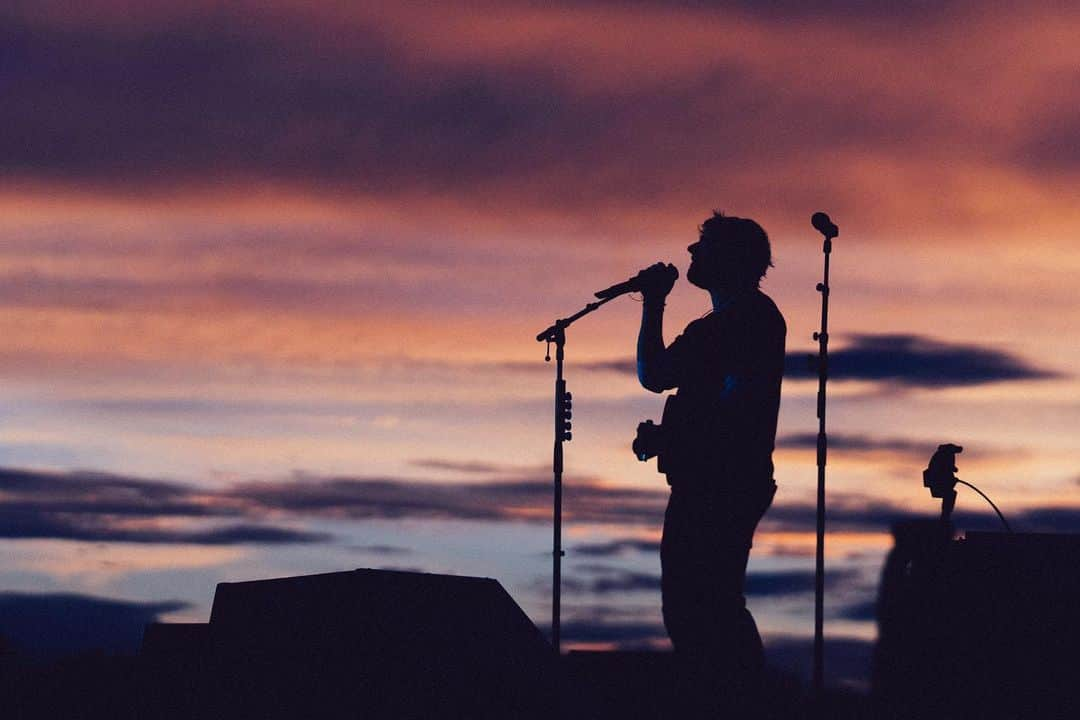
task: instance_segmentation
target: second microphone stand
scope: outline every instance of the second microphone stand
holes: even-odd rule
[[[815,617],[813,655],[813,692],[820,712],[824,693],[824,589],[825,579],[824,556],[825,522],[825,473],[827,449],[826,420],[826,385],[828,377],[828,307],[830,291],[829,282],[829,266],[832,247],[832,238],[838,236],[838,229],[824,213],[816,213],[811,223],[824,235],[824,266],[823,281],[815,287],[821,294],[822,303],[820,331],[814,333],[813,338],[819,343],[819,352],[815,362],[818,373],[817,416],[819,420],[819,429],[817,437],[817,495],[815,573]]]
[[[554,342],[556,349],[555,412],[554,433],[555,437],[553,455],[554,496],[553,501],[553,553],[552,641],[557,656],[560,652],[561,640],[561,560],[565,553],[561,547],[563,443],[571,440],[572,395],[567,390],[563,375],[566,335],[565,331],[572,323],[616,297],[612,296],[588,304],[579,312],[567,318],[556,320],[555,324],[536,335],[536,341],[548,343],[548,352],[544,361],[550,361],[550,345]]]

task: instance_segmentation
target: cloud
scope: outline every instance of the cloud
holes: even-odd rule
[[[1015,530],[1026,532],[1062,533],[1080,533],[1080,507],[1036,507],[1011,512],[1007,507],[1003,512]],[[984,513],[967,512],[960,514],[956,524],[960,526],[962,521],[965,527],[972,529],[984,529],[999,530],[1001,525],[988,505]],[[981,498],[974,501],[980,502]]]
[[[1020,358],[996,349],[976,345],[945,342],[915,334],[858,334],[848,346],[829,350],[830,379],[836,381],[852,380],[881,382],[908,387],[936,388],[952,386],[967,386],[998,382],[1056,378],[1058,374],[1035,366]],[[577,368],[594,371],[604,371],[636,376],[636,362],[630,358],[578,363]],[[808,353],[788,353],[785,362],[785,377],[793,379],[817,378],[817,372],[808,364]],[[891,440],[896,451],[907,451],[911,446],[900,447],[897,440]],[[851,437],[851,449],[866,449],[857,447],[857,438]],[[520,369],[538,369],[534,364]]]
[[[496,464],[476,461],[458,461],[442,459],[432,459],[419,459],[412,461],[412,465],[427,469],[442,470],[470,474],[489,474],[506,471],[510,468]]]
[[[269,519],[381,519],[464,520],[491,522],[551,523],[551,489],[549,479],[525,475],[483,482],[441,482],[382,477],[295,475],[288,480],[239,482],[214,490],[147,479],[83,472],[65,474],[0,468],[7,485],[0,499],[0,537],[155,543],[190,543],[208,545],[299,543],[322,542],[332,539],[324,534],[264,523]],[[661,525],[668,491],[608,485],[595,478],[581,478],[564,489],[564,521],[657,528]],[[915,512],[890,503],[857,496],[833,496],[826,513],[830,531],[888,532],[894,522],[931,516],[932,512]],[[1047,505],[1006,512],[1018,529],[1055,532],[1080,530],[1080,508]],[[812,532],[816,524],[816,507],[810,503],[778,503],[769,509],[760,527],[767,532]],[[657,542],[631,537],[580,545],[578,550],[583,557],[609,557],[628,552],[656,553]],[[954,516],[958,528],[995,529],[997,520],[988,509],[966,507]]]
[[[615,360],[597,361],[590,361],[577,363],[575,367],[589,371],[607,371],[636,376],[637,372],[636,360],[632,359],[613,359]]]
[[[620,555],[630,552],[636,552],[654,555],[658,554],[660,549],[660,542],[635,538],[620,538],[605,542],[576,544],[572,549],[572,554],[590,557],[607,557]]]
[[[611,643],[622,649],[631,649],[666,642],[668,637],[661,623],[652,622],[618,621],[614,622],[573,620],[561,623],[560,628],[562,638],[567,642],[576,643]]]
[[[863,532],[887,532],[894,522],[922,517],[929,517],[931,513],[916,513],[887,502],[848,498],[844,499],[833,497],[826,509],[826,520],[829,531]],[[816,527],[816,506],[810,503],[776,503],[768,510],[761,523],[761,529],[776,532],[812,532]]]
[[[884,452],[929,458],[930,454],[936,449],[938,443],[931,441],[918,441],[895,437],[883,437],[861,434],[829,433],[828,438],[828,447],[831,452]],[[806,449],[815,449],[817,445],[817,433],[788,433],[777,438],[777,448]]]
[[[828,433],[828,448],[831,456],[860,457],[868,461],[878,462],[887,459],[898,460],[916,467],[924,466],[940,443],[940,439],[915,439],[859,433]],[[980,447],[966,449],[963,458],[964,466],[973,466],[979,464],[996,464],[1014,462],[1028,458],[1030,451],[1019,447]],[[812,432],[784,434],[778,437],[776,445],[779,450],[816,450],[817,434]]]
[[[659,591],[661,586],[661,577],[651,573],[644,573],[611,568],[605,568],[605,574],[588,582],[585,586],[588,592],[600,595],[642,591]]]
[[[869,600],[841,607],[834,612],[833,617],[840,619],[855,621],[872,621],[876,620],[876,600]]]
[[[59,512],[77,512],[91,506],[97,511],[121,515],[212,515],[217,511],[214,507],[197,503],[191,489],[183,485],[166,481],[129,477],[89,471],[75,471],[63,474],[12,468],[0,468],[0,485],[5,491],[4,507],[18,508],[19,497],[32,497],[37,501],[49,501]]]
[[[0,33],[8,79],[0,171],[11,177],[109,187],[137,193],[164,186],[247,187],[257,182],[301,185],[316,193],[425,197],[449,194],[476,206],[559,208],[563,212],[635,207],[646,200],[659,215],[675,207],[705,207],[719,194],[747,206],[767,192],[805,206],[824,196],[849,218],[865,206],[893,220],[908,219],[913,194],[954,218],[964,197],[941,198],[940,186],[963,186],[976,171],[1060,145],[1068,123],[1047,142],[1029,108],[1048,105],[1062,85],[1051,68],[1023,62],[1024,52],[998,53],[1071,21],[1072,15],[1024,18],[961,4],[943,15],[924,2],[919,12],[887,10],[879,3],[833,2],[809,11],[795,3],[686,3],[500,4],[498,14],[474,5],[376,10],[362,3],[314,8],[281,1],[219,8],[195,3],[132,17],[106,1],[76,11],[27,5],[4,13]],[[887,180],[915,177],[930,168],[938,175],[897,198]],[[854,183],[867,172],[875,172],[875,187]],[[924,22],[941,41],[926,47]],[[831,173],[812,172],[827,157]],[[1017,119],[1004,133],[1000,117]],[[981,42],[969,42],[975,25]],[[923,82],[935,70],[938,83]]]
[[[592,578],[571,578],[569,586],[573,591],[604,595],[643,591],[656,592],[661,589],[661,576],[651,573],[645,573],[602,565],[582,565],[575,568],[575,572],[592,574]],[[785,570],[781,571],[752,571],[747,573],[744,593],[749,597],[779,597],[812,593],[815,585],[815,571]],[[826,573],[826,587],[835,587],[849,582],[858,576],[854,570],[835,570]]]
[[[0,505],[0,538],[13,539],[56,539],[95,542],[117,542],[155,544],[189,544],[208,545],[275,544],[323,542],[329,539],[327,534],[252,524],[236,524],[200,530],[184,530],[142,526],[126,527],[106,514],[98,516],[85,510],[78,515],[56,514],[47,509],[31,509],[26,507],[10,510]]]
[[[384,556],[395,555],[393,556],[411,554],[412,550],[408,548],[381,544],[373,544],[369,545],[355,545],[349,546],[349,550],[370,554]]]
[[[864,334],[855,336],[851,345],[829,352],[829,373],[832,380],[859,380],[892,383],[900,386],[930,388],[976,385],[995,382],[1054,378],[1056,374],[1036,367],[1017,357],[991,348],[974,345],[944,342],[917,335],[891,334],[876,335]],[[805,355],[789,354],[785,366],[785,376],[792,378],[817,378],[817,373],[808,366]]]
[[[863,532],[889,532],[895,523],[922,519],[933,521],[938,515],[929,511],[937,503],[927,496],[927,512],[917,512],[891,503],[852,497],[832,497],[825,511],[828,531]],[[1080,507],[1047,505],[1012,509],[1006,507],[1003,511],[1014,530],[1030,532],[1080,533]],[[816,526],[816,506],[808,503],[776,504],[772,506],[763,519],[760,528],[771,532],[813,532]],[[973,493],[965,498],[966,489],[959,487],[964,508],[953,513],[953,523],[958,530],[1000,531],[1002,526],[992,509]]]
[[[860,0],[826,0],[809,5],[798,0],[561,0],[558,4],[607,8],[639,8],[646,7],[717,12],[738,11],[768,17],[794,18],[799,19],[829,17],[838,20],[844,20],[861,18],[879,22],[889,18],[903,19],[908,22],[940,19],[941,4],[925,0],[906,3],[901,7],[888,3],[877,3]],[[956,8],[965,4],[954,0],[950,5]]]
[[[5,102],[4,121],[17,124],[19,141],[5,144],[3,170],[11,175],[63,180],[74,179],[127,188],[240,183],[245,178],[348,187],[357,192],[431,191],[461,182],[504,179],[554,161],[542,149],[518,142],[527,137],[552,140],[568,130],[568,120],[585,120],[581,130],[599,133],[598,118],[587,120],[540,66],[519,68],[513,76],[489,67],[432,63],[414,67],[402,48],[374,18],[359,17],[333,26],[288,11],[252,8],[250,13],[194,11],[158,24],[119,28],[107,22],[57,23],[31,13],[6,14],[1,36],[7,70],[20,80],[9,85],[21,110]],[[324,42],[331,27],[340,42]]]
[[[0,537],[12,539],[36,539],[47,538],[99,542],[162,543],[183,543],[208,545],[307,543],[328,540],[325,534],[245,522],[196,528],[178,528],[170,524],[177,519],[214,520],[243,515],[242,506],[217,495],[177,483],[83,471],[55,473],[0,467]]]
[[[1076,108],[1074,100],[1080,85],[1080,73],[1074,68],[1060,71],[1056,79],[1062,88],[1061,92],[1042,107],[1033,111],[1033,117],[1038,120],[1036,128],[1016,150],[1013,161],[1037,173],[1074,174],[1080,166],[1080,151],[1075,140],[1080,132],[1080,112]]]
[[[745,592],[746,596],[767,597],[787,596],[814,592],[815,576],[814,571],[789,570],[791,571],[755,571],[747,574]],[[835,570],[826,572],[826,587],[832,587],[844,583],[855,577],[856,573],[850,570]]]
[[[144,603],[94,597],[75,594],[40,594],[0,593],[0,633],[18,652],[30,655],[49,656],[68,655],[100,650],[111,653],[134,653],[140,645],[145,624],[156,621],[160,614],[176,611],[188,607],[186,603],[175,601]]]
[[[815,556],[815,549],[813,545],[772,544],[770,543],[759,549],[755,549],[756,553],[762,554],[773,557],[785,557],[810,558]]]
[[[136,533],[131,536],[138,542],[188,543],[214,545],[250,544],[277,544],[325,542],[331,538],[328,534],[268,526],[242,524],[222,527],[201,531],[156,532]]]
[[[522,478],[510,480],[480,483],[409,481],[389,478],[341,477],[306,477],[291,481],[242,483],[225,492],[225,497],[265,510],[355,519],[380,518],[411,518],[538,522],[550,522],[551,485],[549,479]],[[583,478],[564,488],[564,519],[569,522],[624,523],[657,524],[661,523],[667,495],[665,491],[608,486]]]
[[[954,6],[940,17],[932,49],[906,20],[883,34],[873,21],[893,14],[838,3],[806,13],[655,3],[567,4],[504,3],[496,13],[457,4],[375,11],[370,3],[189,3],[131,13],[110,0],[90,0],[76,9],[49,1],[0,10],[0,36],[6,77],[0,167],[11,208],[0,303],[17,309],[3,323],[11,340],[0,361],[39,374],[61,361],[84,370],[119,361],[245,363],[254,357],[291,364],[353,362],[404,338],[408,354],[443,355],[446,306],[493,314],[534,299],[529,269],[549,260],[586,275],[612,258],[575,244],[625,242],[630,226],[638,237],[670,237],[718,201],[761,218],[778,238],[787,232],[776,224],[823,203],[868,242],[910,224],[913,206],[936,232],[948,223],[976,221],[998,230],[1007,217],[1028,231],[1031,217],[1062,219],[1051,205],[1070,185],[1009,168],[1047,125],[1027,117],[1062,88],[1043,67],[1006,66],[1020,54],[998,52],[998,39],[1029,41],[1047,28]],[[494,324],[458,323],[457,335],[474,348],[498,334]],[[1021,212],[989,200],[1019,185],[1033,206]],[[469,281],[444,269],[452,264],[470,269]],[[164,204],[146,205],[147,194],[164,196]],[[100,195],[136,196],[130,204]],[[438,226],[440,242],[425,241]]]
[[[302,543],[328,541],[328,535],[291,528],[251,523],[284,514],[297,518],[382,519],[446,519],[550,523],[551,486],[548,478],[539,479],[528,475],[481,483],[439,482],[376,477],[338,477],[298,476],[289,480],[240,482],[215,491],[177,483],[82,471],[58,473],[8,468],[0,470],[4,491],[0,498],[0,537],[30,539],[37,538],[144,543],[191,543],[208,545]],[[667,492],[608,486],[584,477],[564,489],[564,519],[569,522],[623,523],[657,525],[662,521]],[[226,519],[241,519],[240,523],[220,525]],[[197,527],[176,525],[193,521],[203,524]]]

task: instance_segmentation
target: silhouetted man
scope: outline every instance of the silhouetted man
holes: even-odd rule
[[[659,264],[642,271],[644,306],[637,349],[638,377],[644,387],[656,393],[679,388],[663,414],[661,467],[672,490],[665,516],[661,552],[664,621],[681,667],[704,688],[721,687],[720,693],[737,694],[740,685],[759,674],[763,660],[761,641],[743,595],[747,561],[754,530],[775,494],[772,460],[784,359],[786,324],[774,302],[759,290],[759,282],[772,264],[769,238],[756,221],[715,213],[701,225],[699,241],[687,247],[692,259],[686,279],[711,294],[712,312],[690,323],[668,348],[663,346],[662,325],[665,299],[676,279],[673,268]]]

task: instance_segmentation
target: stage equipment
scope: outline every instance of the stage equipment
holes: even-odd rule
[[[143,656],[149,675],[144,717],[299,718],[405,718],[409,717],[544,718],[557,714],[556,660],[546,639],[498,582],[492,579],[370,569],[217,585],[209,623],[200,633],[193,625],[172,633],[169,626],[152,627],[144,641]],[[184,694],[184,704],[162,701]]]
[[[823,251],[824,257],[823,281],[815,287],[821,294],[821,328],[812,335],[819,345],[818,357],[814,360],[818,373],[817,416],[819,420],[819,429],[817,437],[817,523],[815,581],[815,618],[813,656],[813,690],[820,709],[824,688],[824,638],[823,633],[824,611],[824,571],[825,503],[825,473],[827,449],[826,420],[826,387],[828,376],[828,307],[830,291],[829,280],[830,257],[832,248],[832,239],[840,234],[838,228],[824,212],[816,212],[811,219],[812,226],[824,235]]]
[[[872,687],[873,717],[888,719],[912,718],[1001,719],[1074,717],[1080,704],[1080,658],[1075,650],[1080,644],[1080,576],[1075,558],[1080,557],[1080,534],[1005,533],[962,531],[958,540],[951,519],[958,483],[977,489],[954,476],[959,445],[941,444],[922,476],[933,497],[942,499],[941,518],[910,517],[893,525],[894,546],[884,563],[875,611],[879,634],[874,654]],[[999,510],[991,503],[1004,525],[1009,528]]]
[[[943,526],[949,526],[957,495],[954,485],[959,484],[967,486],[984,498],[993,508],[1007,531],[1012,534],[1012,530],[1002,513],[989,497],[972,484],[956,477],[956,455],[962,452],[963,447],[949,443],[940,445],[930,459],[927,469],[923,471],[924,487],[930,489],[932,497],[942,499],[941,522]]]

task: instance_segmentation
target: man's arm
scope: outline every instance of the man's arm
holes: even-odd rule
[[[669,355],[664,347],[662,326],[665,300],[673,285],[677,274],[672,267],[659,263],[638,274],[649,278],[650,282],[644,282],[642,316],[637,345],[637,368],[639,380],[642,386],[653,392],[659,393],[676,385],[674,369]]]
[[[662,327],[664,310],[664,302],[651,303],[647,301],[643,305],[642,316],[637,345],[637,369],[639,381],[644,388],[659,394],[675,385],[672,369],[663,341]]]

